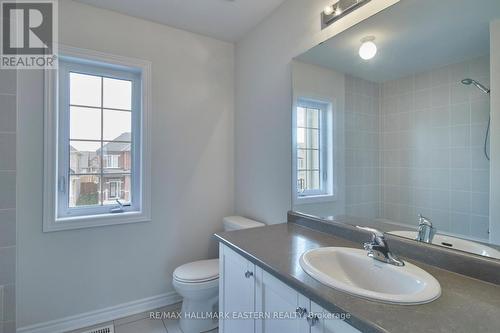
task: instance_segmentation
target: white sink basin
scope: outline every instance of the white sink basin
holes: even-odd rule
[[[300,257],[300,265],[311,277],[328,286],[344,292],[368,299],[388,303],[407,305],[422,304],[430,302],[438,298],[441,294],[441,288],[439,282],[431,275],[411,263],[405,262],[405,266],[399,267],[369,258],[365,250],[340,247],[325,247],[307,251]]]
[[[500,251],[496,250],[492,248],[479,243],[449,236],[439,234],[435,234],[433,238],[432,244],[440,246],[454,249],[468,252],[484,256],[500,259]],[[417,237],[417,231],[392,231],[388,233],[398,236],[413,239]]]

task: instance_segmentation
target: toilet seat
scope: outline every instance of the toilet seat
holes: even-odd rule
[[[173,273],[173,279],[172,283],[175,290],[183,299],[181,313],[212,313],[218,311],[219,282],[219,259],[211,259],[192,262],[178,267]],[[181,330],[186,333],[195,333],[211,331],[218,326],[218,320],[213,318],[208,317],[204,319],[196,318],[191,318],[182,316],[179,321],[179,325]],[[231,216],[223,219],[224,231],[245,229],[250,228],[264,226],[264,224],[238,216]]]
[[[199,282],[185,282],[179,281],[175,279],[173,280],[173,284],[179,294],[180,293],[183,297],[188,295],[192,298],[196,298],[201,297],[202,294],[207,292],[210,293],[210,290],[215,290],[218,295],[219,278],[214,279],[209,281]]]
[[[211,259],[209,260],[202,260],[188,263],[183,265],[176,268],[173,274],[174,280],[183,283],[202,283],[211,281],[215,280],[219,278],[219,259]]]

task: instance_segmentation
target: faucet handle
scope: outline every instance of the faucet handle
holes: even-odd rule
[[[356,226],[358,229],[366,231],[371,233],[372,237],[371,238],[371,242],[364,243],[364,249],[369,251],[373,251],[375,246],[381,246],[387,248],[387,245],[385,240],[384,233],[375,228],[360,226]]]
[[[372,258],[379,261],[391,264],[397,266],[404,266],[404,262],[394,255],[389,251],[389,247],[384,237],[384,233],[375,228],[359,226],[356,226],[356,228],[372,233],[372,241],[363,244],[364,249],[368,251],[367,255]]]
[[[426,217],[421,214],[418,214],[419,224],[420,225],[424,224],[427,225],[432,226],[432,224],[430,219]]]
[[[366,242],[362,244],[364,245],[363,246],[364,250],[369,251],[373,251],[373,246],[374,244],[370,242]]]
[[[376,237],[383,238],[384,236],[384,234],[380,231],[377,229],[369,227],[361,226],[356,226],[356,228],[372,233],[372,235]]]

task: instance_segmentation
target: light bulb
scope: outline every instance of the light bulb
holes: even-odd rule
[[[328,6],[327,5],[324,9],[324,14],[328,16],[329,15],[331,15],[334,11],[334,9],[332,5]]]
[[[342,14],[342,10],[341,8],[337,6],[337,8],[336,8],[334,13],[335,15],[336,16],[340,16],[338,15]]]
[[[367,60],[371,59],[376,55],[377,51],[377,47],[375,43],[371,40],[368,40],[363,42],[359,49],[359,55],[362,59]]]

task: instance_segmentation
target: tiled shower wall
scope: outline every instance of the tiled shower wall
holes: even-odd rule
[[[379,214],[380,201],[379,196],[379,84],[346,75],[345,80],[345,89],[346,93],[345,104],[345,141],[346,149],[345,153],[346,169],[346,215],[375,219]]]
[[[0,70],[0,333],[15,333],[15,277],[16,245],[16,159],[16,72],[12,70]]]
[[[380,164],[381,196],[380,217],[411,225],[416,225],[416,215],[420,213],[430,217],[439,230],[487,240],[489,223],[489,164],[483,153],[483,147],[490,110],[489,97],[472,86],[465,86],[459,82],[464,78],[471,77],[489,87],[489,57],[482,57],[469,61],[452,65],[381,84],[380,95]]]

